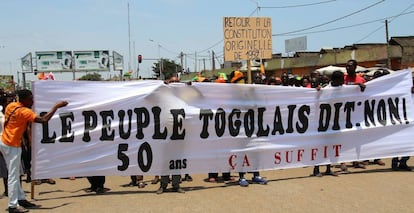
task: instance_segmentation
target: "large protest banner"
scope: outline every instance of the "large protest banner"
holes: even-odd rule
[[[160,81],[98,82],[87,81],[83,82],[39,81],[33,82],[35,103],[34,110],[38,113],[47,112],[57,100],[67,100],[69,105],[58,110],[48,124],[33,124],[33,146],[32,173],[35,179],[58,177],[103,175],[133,175],[137,174],[152,175],[219,172],[226,171],[232,172],[291,168],[322,164],[399,156],[409,156],[414,154],[414,114],[411,90],[412,78],[410,70],[403,70],[368,82],[366,90],[362,93],[356,85],[317,90],[308,88],[258,85],[199,83],[188,85],[177,83],[167,85]]]

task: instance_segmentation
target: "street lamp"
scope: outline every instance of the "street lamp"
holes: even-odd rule
[[[157,43],[158,51],[158,59],[159,63],[158,66],[159,64],[160,79],[163,80],[164,80],[164,76],[162,70],[162,60],[160,54],[161,44],[159,42],[155,42],[153,39],[149,39],[149,41],[156,43]]]

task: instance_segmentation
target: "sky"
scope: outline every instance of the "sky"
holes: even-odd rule
[[[408,0],[240,0],[104,0],[0,0],[0,75],[14,75],[16,82],[22,80],[20,59],[27,54],[38,51],[87,50],[104,50],[115,51],[124,56],[124,70],[137,70],[137,55],[141,54],[144,60],[139,66],[139,76],[150,77],[153,73],[151,68],[156,59],[162,57],[180,63],[178,56],[181,51],[185,54],[183,65],[193,72],[212,68],[211,55],[213,50],[217,57],[216,64],[223,63],[223,17],[270,17],[272,21],[272,35],[273,53],[285,53],[285,40],[306,36],[307,44],[307,51],[318,51],[322,48],[340,48],[348,45],[364,43],[386,43],[385,19],[388,20],[389,37],[398,36],[414,36],[414,1]],[[57,80],[72,80],[74,76],[70,73],[54,73]],[[100,72],[103,78],[119,75],[119,71]],[[28,72],[25,76],[27,81],[36,79],[35,75]],[[77,79],[87,73],[75,73]]]

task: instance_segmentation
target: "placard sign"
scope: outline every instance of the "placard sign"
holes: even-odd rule
[[[272,27],[271,18],[267,17],[224,17],[223,20],[224,42],[224,47],[225,61],[233,61],[257,59],[272,59]]]

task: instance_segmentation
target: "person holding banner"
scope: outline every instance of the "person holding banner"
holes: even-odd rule
[[[334,71],[332,74],[330,83],[323,88],[335,87],[339,87],[343,86],[344,80],[344,73],[340,71]],[[326,164],[326,169],[325,173],[321,173],[319,169],[319,165],[315,165],[313,171],[313,176],[320,177],[324,176],[322,175],[327,175],[338,176],[338,173],[332,171],[331,168],[331,164]],[[320,88],[320,85],[316,84],[315,83],[312,87],[317,89],[319,92]]]
[[[181,179],[181,175],[179,174],[174,174],[172,175],[171,176],[171,183],[174,191],[180,193],[185,193],[185,192],[180,186]],[[156,194],[161,194],[166,191],[167,186],[170,181],[170,176],[168,175],[162,175],[160,179],[160,187],[156,192]],[[169,80],[165,82],[166,84],[173,83],[178,83],[181,81],[176,77],[174,76],[169,79]]]
[[[361,92],[364,92],[366,85],[365,86],[366,81],[364,78],[356,74],[357,62],[357,61],[353,59],[349,59],[351,60],[348,60],[346,65],[347,75],[344,76],[344,84],[347,85],[358,85],[360,88]],[[360,162],[354,161],[352,164],[354,168],[360,168],[364,169],[366,168],[364,164]]]
[[[28,122],[47,123],[59,108],[64,107],[69,103],[65,101],[60,101],[56,102],[49,112],[41,116],[32,111],[31,108],[33,104],[33,95],[31,91],[26,89],[17,91],[18,101],[10,103],[5,110],[5,117],[4,130],[1,139],[0,150],[4,157],[7,165],[9,175],[8,176],[9,201],[8,206],[8,212],[28,212],[27,208],[37,208],[39,206],[30,202],[25,199],[25,193],[22,188],[20,182],[21,155],[22,151],[21,146],[21,139],[26,128]]]

